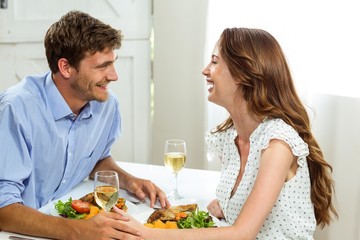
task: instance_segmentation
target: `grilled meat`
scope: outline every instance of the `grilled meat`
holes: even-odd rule
[[[196,210],[198,206],[197,204],[187,204],[189,205],[185,205],[173,206],[166,209],[160,209],[156,210],[151,214],[147,220],[147,223],[151,223],[159,219],[163,221],[174,221],[177,213],[182,212],[192,212]]]

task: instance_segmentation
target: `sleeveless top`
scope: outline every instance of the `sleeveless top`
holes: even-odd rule
[[[216,190],[216,195],[224,214],[226,222],[232,225],[237,218],[246,200],[252,189],[256,179],[261,159],[261,151],[267,148],[271,139],[278,139],[283,141],[288,144],[291,148],[293,155],[297,157],[298,168],[295,176],[284,184],[276,202],[266,219],[258,234],[256,239],[304,239],[308,240],[313,239],[313,234],[316,227],[316,222],[313,205],[311,201],[310,194],[311,189],[309,172],[306,157],[309,153],[308,146],[300,137],[294,128],[287,124],[282,119],[265,119],[255,130],[250,137],[250,150],[242,179],[238,186],[234,195],[230,198],[231,192],[235,184],[240,168],[240,157],[235,142],[237,133],[234,127],[230,128],[223,132],[209,133],[206,137],[206,141],[208,145],[208,150],[220,159],[222,163],[221,178]]]

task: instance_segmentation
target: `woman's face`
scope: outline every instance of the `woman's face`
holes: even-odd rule
[[[231,107],[234,101],[235,94],[238,87],[235,83],[234,79],[231,75],[229,71],[228,67],[221,55],[219,51],[218,42],[215,46],[212,54],[210,63],[206,66],[202,72],[203,75],[206,76],[206,80],[207,82],[209,95],[208,96],[208,100],[227,109]]]

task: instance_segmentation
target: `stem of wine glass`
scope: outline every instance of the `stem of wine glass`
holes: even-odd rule
[[[174,198],[176,198],[180,195],[178,194],[177,179],[178,173],[174,173],[174,177],[173,190],[173,194]]]

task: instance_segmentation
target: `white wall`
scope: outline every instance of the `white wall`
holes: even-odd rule
[[[282,0],[254,0],[250,1],[240,0],[209,0],[209,12],[207,38],[207,49],[206,54],[210,54],[214,44],[223,29],[227,27],[242,27],[261,28],[267,30],[278,40],[286,55],[295,80],[296,85],[301,97],[306,101],[309,97],[309,91],[326,93],[345,96],[360,97],[360,93],[357,86],[360,49],[360,35],[358,31],[360,24],[359,8],[356,0],[319,0],[315,1],[311,0],[294,1]],[[209,128],[217,122],[224,116],[214,113],[209,122]],[[214,107],[209,103],[210,108]]]
[[[165,140],[171,138],[181,138],[185,140],[187,144],[187,167],[198,168],[202,168],[205,160],[204,144],[205,122],[205,103],[206,99],[204,95],[205,80],[201,73],[203,67],[204,45],[205,40],[206,22],[207,0],[188,0],[174,1],[154,0],[154,58],[153,75],[154,81],[154,93],[155,97],[154,101],[153,138],[152,145],[153,153],[152,162],[158,164],[163,164],[163,153]]]
[[[320,240],[336,240],[340,239],[353,240],[360,240],[360,174],[359,176],[360,163],[360,98],[345,97],[327,94],[313,94],[311,100],[311,105],[315,112],[313,123],[314,134],[317,136],[318,141],[324,152],[324,156],[333,165],[333,175],[335,183],[336,195],[336,204],[339,215],[339,220],[334,222],[327,228],[322,231],[318,231],[315,239]]]

